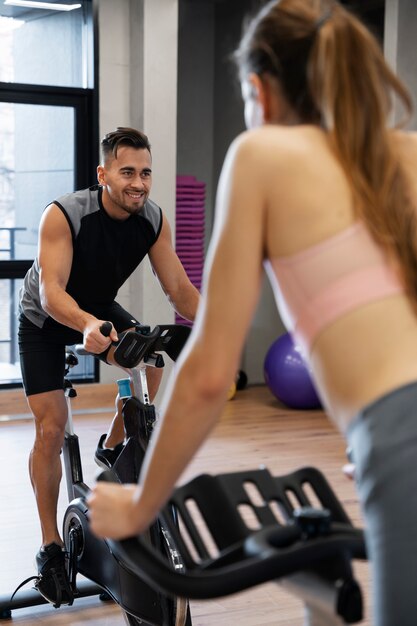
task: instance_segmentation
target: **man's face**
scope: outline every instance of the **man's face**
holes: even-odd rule
[[[103,203],[109,214],[113,217],[122,219],[141,211],[149,196],[152,182],[151,155],[147,149],[138,149],[128,146],[120,146],[117,152],[117,158],[109,156],[104,165],[100,165],[97,169],[98,181],[103,187]]]

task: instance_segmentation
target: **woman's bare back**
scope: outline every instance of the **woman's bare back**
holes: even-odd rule
[[[267,199],[267,208],[265,212],[265,256],[269,259],[291,256],[323,242],[350,227],[357,220],[352,193],[347,177],[331,149],[326,135],[318,127],[300,126],[288,128],[265,126],[252,133],[253,148],[262,158],[261,168],[263,179],[270,182],[264,194]],[[372,299],[364,305],[347,312],[323,329],[315,339],[309,356],[316,382],[329,412],[343,431],[359,409],[388,391],[417,378],[417,319],[415,310],[404,292],[380,299]],[[410,194],[417,199],[417,185],[412,181],[411,174],[417,166],[417,141],[415,136],[402,133],[393,133],[393,140],[396,144],[406,172],[410,174]]]

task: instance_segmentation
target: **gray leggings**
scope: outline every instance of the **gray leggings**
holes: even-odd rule
[[[366,543],[371,564],[374,616],[372,623],[376,626],[417,626],[417,383],[412,383],[389,393],[360,412],[350,426],[347,436],[352,453],[359,497],[365,521]]]

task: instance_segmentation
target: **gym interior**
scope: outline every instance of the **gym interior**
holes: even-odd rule
[[[228,145],[245,128],[240,87],[229,57],[240,36],[244,16],[262,4],[257,0],[79,0],[25,2],[0,0],[0,418],[1,532],[0,598],[10,595],[22,580],[35,573],[33,559],[39,543],[39,522],[26,464],[33,439],[33,422],[23,393],[17,343],[18,294],[24,277],[36,255],[40,217],[52,198],[96,184],[100,137],[118,126],[142,129],[151,141],[153,177],[152,199],[162,208],[171,226],[178,253],[198,289],[213,225],[217,184]],[[295,347],[276,343],[286,334],[267,280],[243,351],[240,374],[217,427],[182,477],[184,482],[204,472],[231,472],[266,466],[276,477],[306,466],[319,467],[340,500],[354,526],[363,524],[354,485],[341,470],[347,461],[345,441],[323,413],[303,362],[299,364],[294,398],[268,377],[278,376],[267,363],[267,354],[298,361]],[[192,623],[198,626],[227,626],[238,620],[243,626],[295,626],[304,623],[304,604],[274,581],[222,598],[190,601]],[[69,375],[78,393],[73,403],[74,422],[80,441],[86,484],[93,483],[97,470],[93,456],[96,443],[112,416],[118,371],[86,355]],[[417,80],[413,53],[417,16],[415,0],[343,0],[377,35],[387,59],[417,98]],[[57,610],[47,604],[23,607],[13,612],[11,624],[116,626],[126,623],[118,605],[94,596],[77,599],[72,606]],[[118,302],[145,325],[180,323],[147,262],[142,263],[119,291]],[[194,242],[182,235],[181,190],[198,190],[198,233]],[[364,625],[370,625],[369,571],[366,561],[355,563],[355,573],[364,597]],[[69,500],[62,484],[57,514],[62,518]],[[171,367],[169,362],[155,404],[160,403]],[[187,266],[187,240],[195,263]]]

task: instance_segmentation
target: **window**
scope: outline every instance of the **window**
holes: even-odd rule
[[[95,183],[97,132],[96,92],[93,69],[93,23],[91,2],[48,2],[48,5],[75,7],[68,11],[20,6],[22,0],[6,0],[0,7],[0,311],[0,387],[21,385],[17,345],[17,324],[18,294],[22,281],[36,254],[39,223],[44,207],[59,196]],[[81,357],[79,366],[72,371],[72,378],[94,380],[98,371],[93,357]],[[41,2],[30,2],[40,6]]]
[[[13,83],[93,88],[93,65],[92,6],[90,1],[76,2],[67,2],[63,0],[59,2],[33,2],[34,7],[20,6],[26,0],[6,0],[0,9],[0,81]],[[66,6],[71,10],[50,10],[50,5]]]
[[[36,256],[38,228],[41,214],[46,205],[58,196],[74,189],[75,182],[74,177],[75,152],[74,139],[74,107],[8,103],[0,102],[0,120],[7,120],[6,124],[0,122],[0,144],[2,148],[0,155],[0,220],[5,241],[5,247],[10,259],[32,259]]]

